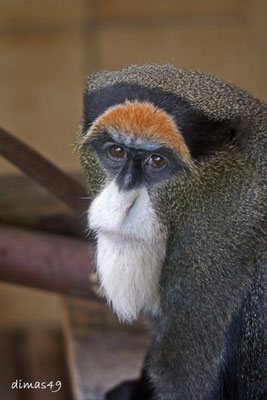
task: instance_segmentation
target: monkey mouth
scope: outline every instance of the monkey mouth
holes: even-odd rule
[[[139,238],[134,235],[126,233],[119,231],[104,229],[99,229],[97,232],[98,235],[104,235],[108,237],[113,240],[122,241],[130,241],[139,242],[143,242],[145,241],[141,239],[143,238]]]
[[[133,238],[129,235],[123,233],[119,231],[116,231],[104,229],[100,229],[98,232],[99,234],[103,234],[114,238],[121,239],[131,239]]]

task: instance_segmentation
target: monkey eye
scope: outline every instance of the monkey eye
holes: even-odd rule
[[[167,162],[164,157],[161,156],[157,154],[150,155],[146,162],[145,165],[154,169],[156,169],[159,171],[163,170],[167,166]]]
[[[122,146],[118,145],[111,145],[108,150],[110,154],[113,158],[122,159],[126,158],[126,152],[124,148]]]

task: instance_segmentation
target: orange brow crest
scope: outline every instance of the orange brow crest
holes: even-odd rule
[[[145,140],[151,140],[157,142],[170,148],[177,152],[180,158],[191,164],[192,160],[187,146],[172,117],[168,113],[161,109],[157,108],[152,104],[147,102],[142,103],[137,101],[125,101],[125,103],[113,106],[109,108],[95,120],[86,135],[84,140],[90,136],[100,131],[106,130],[109,132],[119,132],[120,134],[129,136],[134,139],[141,138]]]

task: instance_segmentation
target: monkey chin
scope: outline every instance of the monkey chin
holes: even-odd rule
[[[149,312],[154,314],[159,311],[159,303],[158,282],[166,251],[166,236],[156,217],[145,188],[137,189],[127,192],[119,191],[115,182],[110,182],[92,203],[89,212],[89,226],[97,233],[97,249],[96,253],[97,269],[102,289],[104,290],[107,300],[117,314],[120,320],[130,322],[138,318],[141,311]]]

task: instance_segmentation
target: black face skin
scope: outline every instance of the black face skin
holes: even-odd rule
[[[151,186],[171,177],[176,172],[185,167],[172,150],[162,146],[148,149],[140,148],[140,145],[136,146],[132,143],[130,146],[125,144],[122,135],[120,141],[115,141],[111,134],[104,132],[92,136],[86,143],[92,146],[96,152],[102,165],[112,177],[116,177],[116,181],[120,190],[129,190],[144,185]]]

